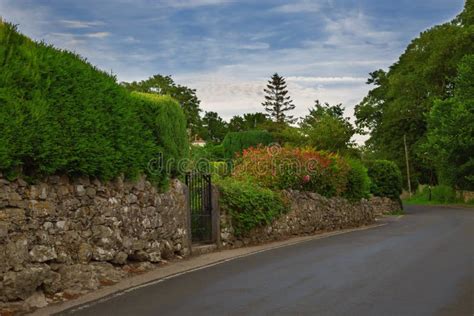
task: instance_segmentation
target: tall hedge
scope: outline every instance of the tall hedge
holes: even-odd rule
[[[169,146],[168,141],[154,137],[155,131],[143,123],[136,111],[136,97],[132,98],[128,92],[117,84],[114,77],[93,67],[79,56],[70,52],[56,49],[43,43],[37,43],[18,33],[15,27],[9,24],[0,22],[0,171],[10,176],[21,173],[33,177],[62,173],[73,175],[88,175],[108,179],[124,174],[130,178],[147,171],[148,162]],[[156,120],[160,125],[164,120],[169,124],[170,118]],[[164,178],[164,174],[154,174],[153,177]]]
[[[226,135],[224,139],[222,144],[224,149],[224,156],[229,159],[235,157],[236,154],[242,153],[243,150],[251,147],[255,147],[259,145],[266,146],[273,142],[273,138],[271,134],[267,131],[255,130],[250,131],[236,132],[231,132]]]
[[[394,162],[385,160],[375,160],[367,163],[368,167],[368,174],[370,178],[371,182],[371,193],[376,196],[387,197],[391,198],[395,200],[399,200],[402,192],[402,178],[400,170]]]
[[[162,96],[154,94],[136,92],[132,92],[132,96],[135,100],[134,104],[136,112],[144,126],[153,136],[156,143],[160,144],[163,150],[162,152],[165,164],[170,172],[176,175],[178,172],[177,166],[181,158],[189,156],[189,142],[186,127],[186,117],[178,102],[169,96]]]

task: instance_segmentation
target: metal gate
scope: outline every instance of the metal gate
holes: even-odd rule
[[[186,174],[185,181],[189,189],[189,201],[191,213],[191,236],[193,242],[203,243],[212,242],[212,206],[211,175],[195,171]]]

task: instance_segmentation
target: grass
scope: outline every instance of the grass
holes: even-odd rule
[[[461,206],[474,207],[474,200],[470,200],[469,202],[465,202],[457,196],[455,191],[451,188],[446,186],[436,186],[431,189],[431,198],[430,195],[429,187],[425,187],[424,189],[417,192],[410,198],[402,200],[405,205],[450,205]]]

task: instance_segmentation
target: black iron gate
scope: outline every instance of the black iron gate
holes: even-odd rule
[[[203,243],[212,241],[212,203],[211,180],[211,175],[195,171],[186,174],[185,182],[189,189],[189,201],[191,213],[191,226],[192,242],[199,242]]]

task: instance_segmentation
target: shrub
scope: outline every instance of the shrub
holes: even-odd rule
[[[233,176],[241,180],[251,179],[264,187],[276,190],[288,189],[292,189],[315,192],[328,197],[341,195],[346,189],[349,166],[346,162],[337,155],[324,152],[319,152],[312,149],[298,149],[270,147],[260,147],[245,149],[242,154],[236,161]]]
[[[456,196],[456,192],[452,187],[444,185],[439,185],[431,188],[431,197],[432,201],[438,202],[441,203],[454,203],[459,202],[459,200]],[[430,188],[424,188],[427,192]]]
[[[169,166],[169,169],[173,175],[177,175],[177,163],[184,157],[188,157],[189,153],[189,145],[188,136],[186,130],[186,118],[178,102],[169,96],[161,96],[154,94],[136,92],[132,92],[132,96],[135,100],[135,110],[142,123],[149,131],[153,136],[156,143],[160,145],[163,150],[163,159],[166,166]]]
[[[253,229],[259,226],[263,226],[271,223],[276,218],[282,214],[286,209],[285,204],[279,194],[268,189],[262,188],[255,184],[250,182],[240,181],[230,178],[226,178],[217,182],[219,188],[221,193],[220,202],[222,208],[230,213],[232,220],[232,224],[236,235],[244,235]]]
[[[176,110],[162,111],[169,117],[155,118],[158,127],[146,126],[138,116],[136,109],[137,97],[132,98],[128,92],[117,84],[114,77],[95,68],[75,54],[57,49],[42,43],[35,43],[17,32],[14,26],[0,22],[0,170],[12,178],[20,172],[27,176],[38,177],[50,174],[61,173],[72,175],[86,175],[109,179],[124,173],[127,177],[133,177],[141,173],[146,173],[148,162],[165,149],[172,148],[170,144],[176,136],[178,140],[186,130],[179,131],[182,122],[178,117],[178,127],[173,127],[175,134],[169,133],[166,139],[156,137],[155,131],[164,132],[169,127],[162,127],[163,121],[171,125],[169,113]],[[160,181],[165,177],[164,172],[149,175]],[[179,151],[172,154],[178,156],[185,153]],[[176,124],[176,117],[172,117],[172,124]]]
[[[350,200],[359,200],[363,198],[368,198],[370,191],[370,187],[371,183],[368,175],[368,171],[361,161],[354,159],[348,159],[347,161],[350,166],[350,170],[348,174],[348,179],[346,191],[343,196]]]
[[[252,131],[235,132],[231,132],[226,135],[222,143],[224,153],[224,157],[229,159],[234,158],[236,154],[240,154],[245,149],[251,147],[255,147],[259,145],[268,145],[272,143],[273,139],[272,135],[268,132],[259,130],[250,130]]]
[[[371,181],[371,193],[376,196],[387,197],[397,200],[399,200],[402,189],[402,178],[401,173],[397,165],[393,162],[385,160],[376,160],[374,161],[368,162],[368,174]]]

